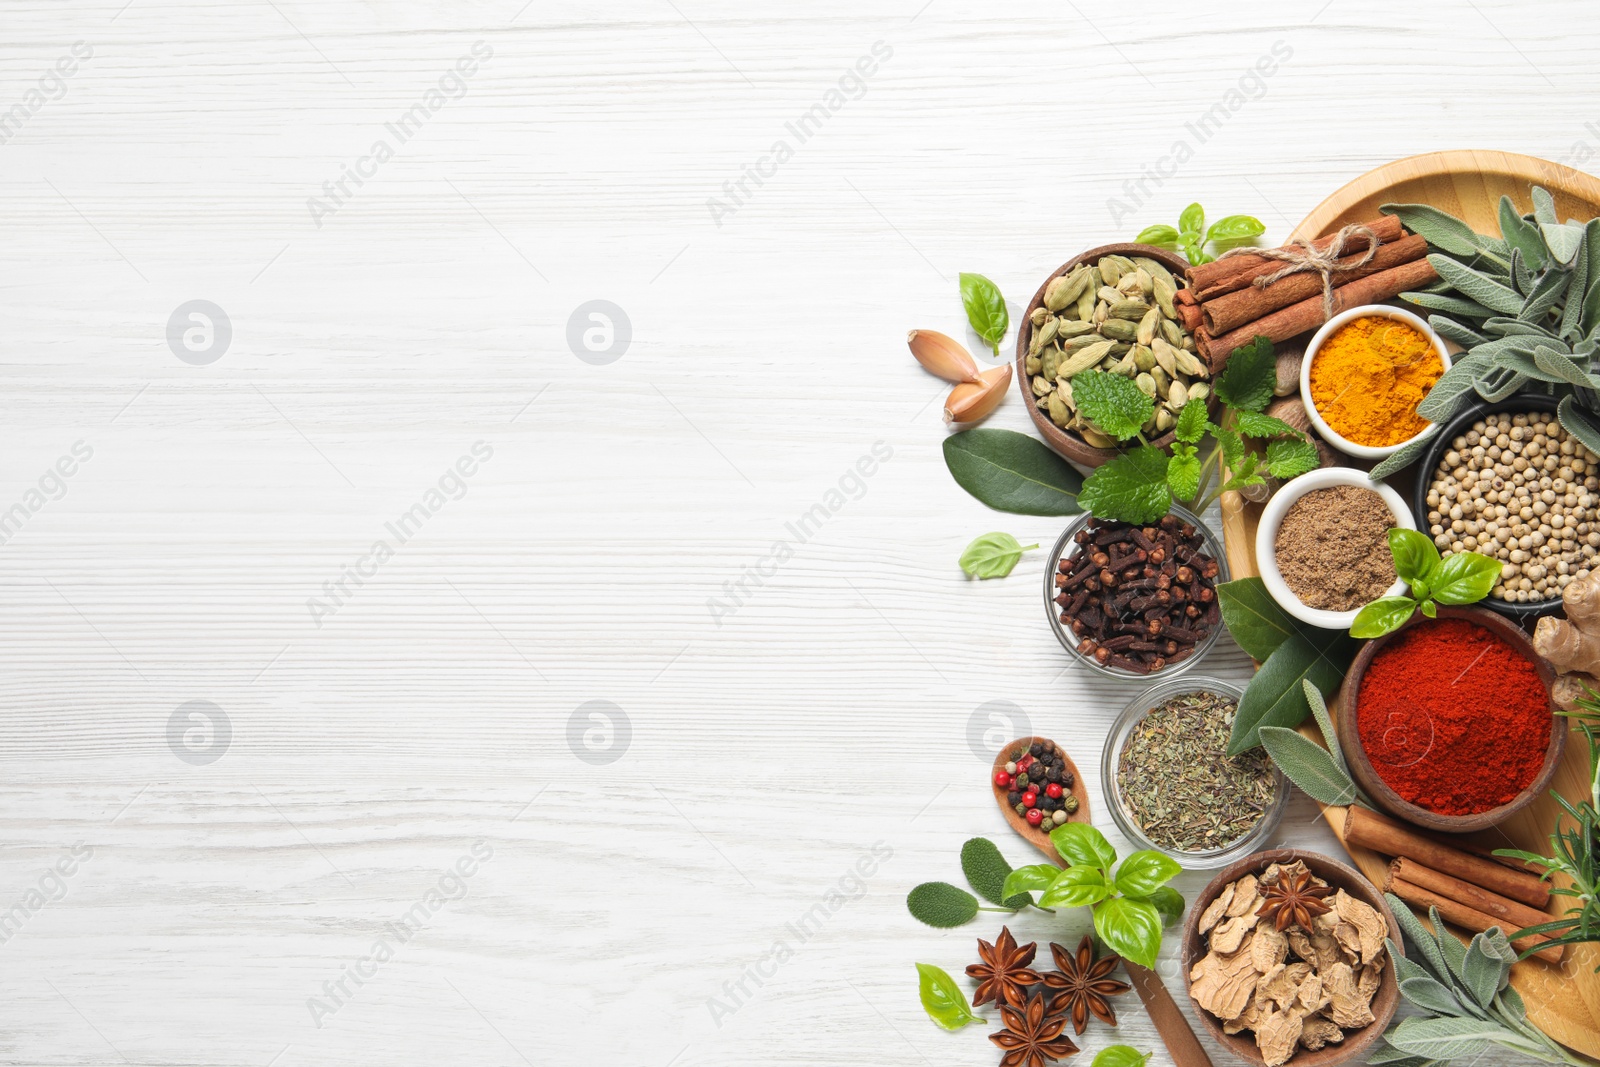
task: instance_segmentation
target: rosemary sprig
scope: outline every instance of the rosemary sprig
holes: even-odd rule
[[[1572,886],[1553,886],[1550,893],[1572,899],[1575,904],[1558,919],[1526,928],[1513,935],[1515,939],[1534,934],[1552,937],[1547,944],[1566,945],[1600,941],[1600,823],[1600,694],[1588,688],[1573,711],[1559,713],[1576,721],[1589,744],[1591,764],[1589,799],[1576,806],[1552,790],[1553,796],[1573,822],[1567,826],[1560,818],[1549,839],[1552,855],[1545,857],[1521,850],[1507,849],[1496,850],[1496,855],[1518,859],[1545,867],[1544,880],[1559,872],[1571,879]]]

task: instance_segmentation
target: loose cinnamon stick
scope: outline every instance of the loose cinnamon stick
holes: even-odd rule
[[[1478,844],[1473,840],[1450,838],[1448,846],[1523,873],[1532,874],[1536,879],[1545,872],[1542,867],[1510,857],[1495,856],[1493,848]],[[1402,823],[1391,817],[1378,812],[1366,811],[1364,817],[1382,822],[1398,830],[1416,833],[1422,836],[1428,836],[1416,828]]]
[[[1543,909],[1549,901],[1549,886],[1531,874],[1520,872],[1433,840],[1356,805],[1351,805],[1347,810],[1344,832],[1345,844],[1365,847],[1392,857],[1404,857],[1537,909]]]
[[[1476,932],[1483,932],[1494,926],[1505,926],[1505,922],[1459,902],[1404,880],[1390,877],[1385,889],[1407,903],[1420,908],[1437,908],[1443,920]],[[1560,964],[1563,952],[1563,946],[1550,946],[1533,953],[1539,958],[1554,964]],[[1535,936],[1511,941],[1513,946],[1522,951],[1548,942],[1547,938]]]
[[[1280,309],[1219,336],[1206,331],[1197,334],[1197,346],[1213,368],[1219,367],[1234,349],[1248,343],[1257,335],[1264,335],[1275,343],[1315,328],[1325,323],[1323,296],[1319,294]],[[1333,309],[1335,314],[1353,307],[1389,300],[1402,292],[1423,287],[1437,280],[1437,272],[1425,257],[1334,288]]]
[[[1288,276],[1266,287],[1249,284],[1235,291],[1201,302],[1205,326],[1213,336],[1220,336],[1240,326],[1258,320],[1273,311],[1322,293],[1322,277],[1312,270]],[[1427,242],[1421,235],[1412,235],[1380,246],[1370,262],[1357,266],[1360,254],[1342,258],[1339,262],[1350,266],[1333,271],[1331,278],[1336,287],[1427,256]]]
[[[1279,269],[1283,263],[1263,256],[1242,254],[1220,258],[1211,262],[1190,267],[1186,273],[1196,296],[1203,301],[1224,293],[1236,290],[1252,283],[1255,277]],[[1396,241],[1403,235],[1403,229],[1397,216],[1381,216],[1362,224],[1373,230],[1381,243]],[[1337,232],[1317,238],[1310,243],[1319,250],[1328,248],[1337,236]]]
[[[1551,915],[1472,884],[1448,874],[1434,870],[1408,858],[1400,857],[1391,862],[1389,869],[1389,879],[1408,882],[1462,903],[1498,920],[1508,934],[1528,927],[1552,921]]]

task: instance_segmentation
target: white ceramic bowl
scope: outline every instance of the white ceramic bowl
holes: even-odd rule
[[[1300,370],[1300,394],[1311,424],[1326,443],[1349,455],[1368,460],[1381,460],[1408,444],[1437,432],[1438,427],[1431,423],[1412,438],[1394,445],[1379,447],[1358,444],[1344,438],[1329,427],[1314,404],[1311,391],[1311,370],[1317,354],[1324,341],[1348,322],[1362,317],[1378,317],[1399,320],[1415,328],[1428,338],[1441,360],[1445,372],[1451,368],[1451,359],[1444,342],[1422,318],[1404,309],[1387,305],[1374,304],[1356,307],[1335,315],[1314,334],[1307,346]]]
[[[1275,559],[1275,541],[1284,516],[1292,505],[1312,490],[1344,485],[1370,489],[1378,493],[1390,509],[1399,528],[1417,529],[1411,510],[1399,494],[1384,484],[1371,481],[1365,472],[1352,468],[1336,467],[1316,470],[1300,476],[1287,483],[1272,496],[1263,510],[1258,523],[1255,548],[1257,564],[1262,581],[1276,602],[1289,614],[1310,625],[1327,629],[1349,629],[1360,609],[1339,612],[1307,606],[1288,588]],[[1398,579],[1384,595],[1399,595],[1405,593],[1406,583]]]

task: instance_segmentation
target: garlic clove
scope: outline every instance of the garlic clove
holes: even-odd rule
[[[985,371],[978,375],[978,381],[960,383],[952,390],[945,404],[944,416],[947,423],[969,423],[983,419],[996,409],[1004,397],[1011,380],[1012,368],[1008,363]]]
[[[978,368],[968,351],[956,341],[944,334],[929,330],[913,330],[908,333],[907,341],[913,355],[926,370],[947,381],[955,383],[976,383],[979,378]]]

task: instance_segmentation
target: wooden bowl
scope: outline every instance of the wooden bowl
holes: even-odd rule
[[[1005,818],[1018,834],[1053,858],[1058,855],[1049,838],[1049,831],[1042,827],[1033,827],[1008,804],[1007,791],[994,784],[994,775],[1002,771],[1018,749],[1051,739],[1035,736],[1016,739],[1002,746],[993,763],[990,784],[996,800]],[[1065,768],[1073,777],[1073,785],[1068,792],[1078,800],[1078,810],[1068,816],[1067,822],[1090,823],[1089,795],[1083,776],[1063,747],[1056,743],[1056,753],[1061,756]]]
[[[1117,455],[1119,450],[1092,446],[1076,433],[1059,428],[1037,407],[1030,376],[1026,370],[1026,360],[1033,329],[1031,318],[1033,311],[1043,305],[1045,290],[1053,279],[1073,269],[1081,263],[1109,255],[1138,256],[1155,260],[1170,270],[1176,278],[1181,279],[1188,267],[1187,261],[1175,253],[1152,246],[1134,243],[1114,243],[1087,250],[1064,264],[1045,279],[1022,315],[1017,335],[1016,379],[1028,411],[1046,444],[1063,457],[1089,467],[1098,467]],[[1174,441],[1174,434],[1169,432],[1151,441],[1156,447],[1165,447]],[[1208,398],[1208,404],[1214,412],[1216,400],[1214,390]]]
[[[1375,908],[1388,924],[1390,939],[1398,946],[1404,945],[1398,923],[1377,888],[1353,868],[1318,853],[1286,848],[1264,851],[1248,856],[1221,870],[1191,902],[1184,924],[1181,955],[1186,992],[1192,987],[1189,976],[1194,965],[1207,953],[1205,940],[1198,930],[1200,916],[1228,884],[1248,874],[1260,874],[1269,864],[1303,861],[1312,873],[1330,885]],[[1331,1067],[1361,1058],[1377,1042],[1393,1018],[1400,996],[1393,960],[1384,967],[1380,987],[1370,1006],[1375,1021],[1361,1030],[1348,1031],[1343,1041],[1314,1052],[1299,1048],[1284,1067]],[[1265,1066],[1252,1032],[1230,1035],[1224,1033],[1222,1022],[1195,1004],[1193,1009],[1216,1041],[1244,1062]]]
[[[1338,716],[1336,731],[1353,778],[1376,803],[1397,818],[1431,830],[1450,833],[1466,833],[1496,825],[1544,795],[1562,759],[1567,735],[1565,721],[1552,713],[1552,725],[1543,765],[1531,783],[1507,803],[1477,814],[1457,816],[1438,814],[1402,799],[1377,773],[1361,743],[1358,726],[1360,690],[1364,675],[1377,653],[1399,634],[1428,620],[1419,613],[1396,631],[1370,641],[1360,650],[1346,676],[1342,700],[1344,712]],[[1556,678],[1553,669],[1536,654],[1528,638],[1520,628],[1500,614],[1480,607],[1438,607],[1438,619],[1463,619],[1490,630],[1534,664],[1547,695]]]

